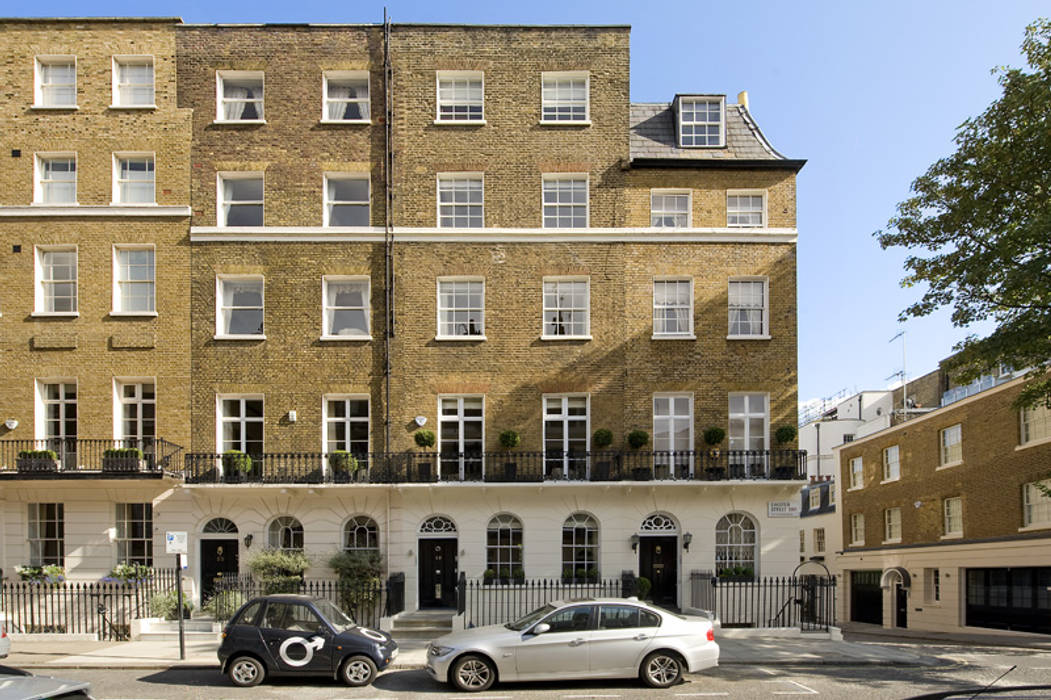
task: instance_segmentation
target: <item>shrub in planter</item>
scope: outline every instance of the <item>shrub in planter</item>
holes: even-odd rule
[[[361,604],[375,600],[382,589],[382,562],[378,553],[371,551],[345,551],[334,554],[328,561],[329,567],[338,575],[341,586],[340,604],[345,611],[351,611]]]
[[[798,432],[795,426],[789,425],[784,425],[777,428],[775,432],[775,439],[778,444],[781,445],[792,442],[797,436]]]
[[[573,572],[572,568],[567,567],[562,570],[562,580],[567,583],[572,582],[573,578]]]
[[[710,426],[703,431],[702,436],[704,443],[713,449],[722,443],[725,438],[725,431],[723,428],[716,426]]]
[[[648,433],[644,430],[634,430],[627,434],[627,442],[631,448],[637,450],[644,446],[648,443],[650,438]]]
[[[148,581],[153,578],[154,572],[152,568],[141,564],[135,564],[121,563],[113,567],[108,575],[102,578],[100,582],[107,583],[117,583],[125,585],[137,585]]]
[[[511,456],[510,452],[521,444],[521,439],[519,433],[514,430],[505,430],[499,434],[499,440],[501,447],[508,452],[507,460],[504,464],[504,478],[508,481],[514,481],[517,474],[517,463]]]
[[[202,606],[202,610],[217,620],[228,620],[246,601],[244,597],[239,591],[232,590],[219,591]]]
[[[590,583],[597,583],[599,577],[597,568],[589,568],[587,571],[587,578]]]
[[[359,466],[357,460],[351,453],[341,450],[331,452],[328,457],[329,467],[335,481],[344,483],[350,481],[351,475],[356,472]]]
[[[310,563],[306,555],[298,551],[292,551],[267,549],[259,552],[250,559],[247,564],[254,577],[261,583],[264,594],[277,593],[293,593],[298,592],[305,571],[310,567]]]
[[[428,429],[423,429],[415,431],[414,435],[414,440],[417,446],[426,449],[432,448],[435,445],[436,439],[435,433]]]
[[[496,577],[496,573],[492,568],[486,569],[483,573],[483,584],[491,584]]]
[[[174,591],[158,594],[153,597],[150,604],[151,610],[154,617],[159,617],[165,620],[178,620],[178,594]],[[192,608],[191,602],[184,597],[183,602],[183,619],[189,619]]]
[[[646,577],[638,577],[637,582],[637,596],[639,600],[646,600],[652,587],[651,581]]]
[[[238,479],[242,478],[252,470],[253,466],[253,461],[250,455],[237,450],[230,450],[223,453],[222,458],[222,464],[225,477],[229,479],[231,478]]]
[[[512,577],[515,583],[520,583],[524,582],[525,576],[524,569],[520,567],[515,567],[512,571]]]
[[[594,448],[598,450],[602,450],[607,448],[613,443],[613,432],[607,429],[599,429],[594,432],[592,439]]]
[[[51,450],[23,450],[18,452],[16,462],[17,469],[21,471],[54,471],[57,467],[57,462],[58,458],[57,453]]]
[[[143,453],[141,449],[132,447],[133,448],[111,448],[104,450],[102,458],[102,471],[137,471],[143,458]]]
[[[30,565],[28,566],[18,566],[16,569],[21,581],[40,584],[59,584],[65,581],[65,572],[63,567],[56,565],[34,566]]]

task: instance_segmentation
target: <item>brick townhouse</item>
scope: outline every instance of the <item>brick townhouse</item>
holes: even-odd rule
[[[1051,528],[1051,500],[1037,485],[1047,482],[1051,443],[1051,412],[1045,407],[1020,410],[1012,407],[1024,380],[1009,372],[981,378],[971,386],[953,387],[940,369],[910,384],[909,421],[893,421],[889,427],[836,447],[843,549],[836,563],[843,574],[842,619],[894,627],[947,632],[980,629],[1051,634]]]
[[[233,575],[259,547],[304,549],[316,563],[311,576],[326,576],[326,557],[342,549],[379,551],[388,573],[405,573],[407,609],[450,605],[456,577],[611,578],[627,570],[651,578],[658,601],[687,607],[689,572],[735,568],[756,575],[788,575],[797,564],[797,521],[774,517],[802,486],[803,464],[795,443],[773,444],[777,427],[794,424],[796,409],[795,177],[804,162],[785,158],[766,140],[748,109],[747,97],[685,92],[657,105],[630,102],[628,27],[393,25],[187,25],[174,21],[7,21],[0,35],[7,44],[3,128],[18,167],[5,170],[0,225],[5,227],[0,342],[7,358],[0,411],[19,425],[2,431],[3,567],[55,561],[72,576],[101,576],[123,556],[157,565],[164,531],[190,532],[190,574],[201,597],[217,575]],[[147,446],[138,465],[121,471],[86,445]],[[28,445],[66,448],[54,465],[15,456]],[[121,107],[125,77],[143,102],[148,82],[155,102]],[[74,200],[40,199],[40,191],[69,195],[55,180],[76,182]],[[130,416],[147,405],[153,420],[133,434]],[[39,93],[66,100],[71,88],[76,104],[40,105]],[[632,450],[625,435],[641,429],[650,441]],[[727,433],[716,446],[701,439],[712,425]],[[511,430],[521,443],[507,450],[499,438]],[[436,444],[420,447],[415,438],[430,429]],[[128,298],[150,311],[120,312]],[[125,187],[143,200],[122,202]],[[124,289],[141,278],[148,291]]]

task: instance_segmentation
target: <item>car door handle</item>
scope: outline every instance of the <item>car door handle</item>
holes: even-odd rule
[[[582,645],[586,643],[586,640],[582,638],[578,638],[573,640],[569,642],[569,647],[574,647]]]
[[[641,641],[649,639],[649,635],[643,634],[638,634],[632,638],[637,641]]]

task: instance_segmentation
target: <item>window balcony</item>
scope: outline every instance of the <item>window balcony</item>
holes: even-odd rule
[[[532,452],[510,451],[466,453],[448,451],[356,454],[336,453],[265,453],[257,455],[206,453],[187,453],[184,458],[184,477],[187,484],[368,484],[459,483],[549,483],[640,481],[741,481],[804,480],[806,452],[801,450],[707,451],[681,451]]]
[[[178,473],[182,467],[182,448],[163,439],[153,438],[120,440],[108,439],[47,438],[35,440],[0,440],[0,479],[132,478],[158,478],[166,474]]]

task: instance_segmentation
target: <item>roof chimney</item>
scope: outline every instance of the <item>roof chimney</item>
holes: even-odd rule
[[[737,98],[738,104],[742,106],[745,110],[749,110],[749,100],[747,91],[742,91],[738,93]]]

